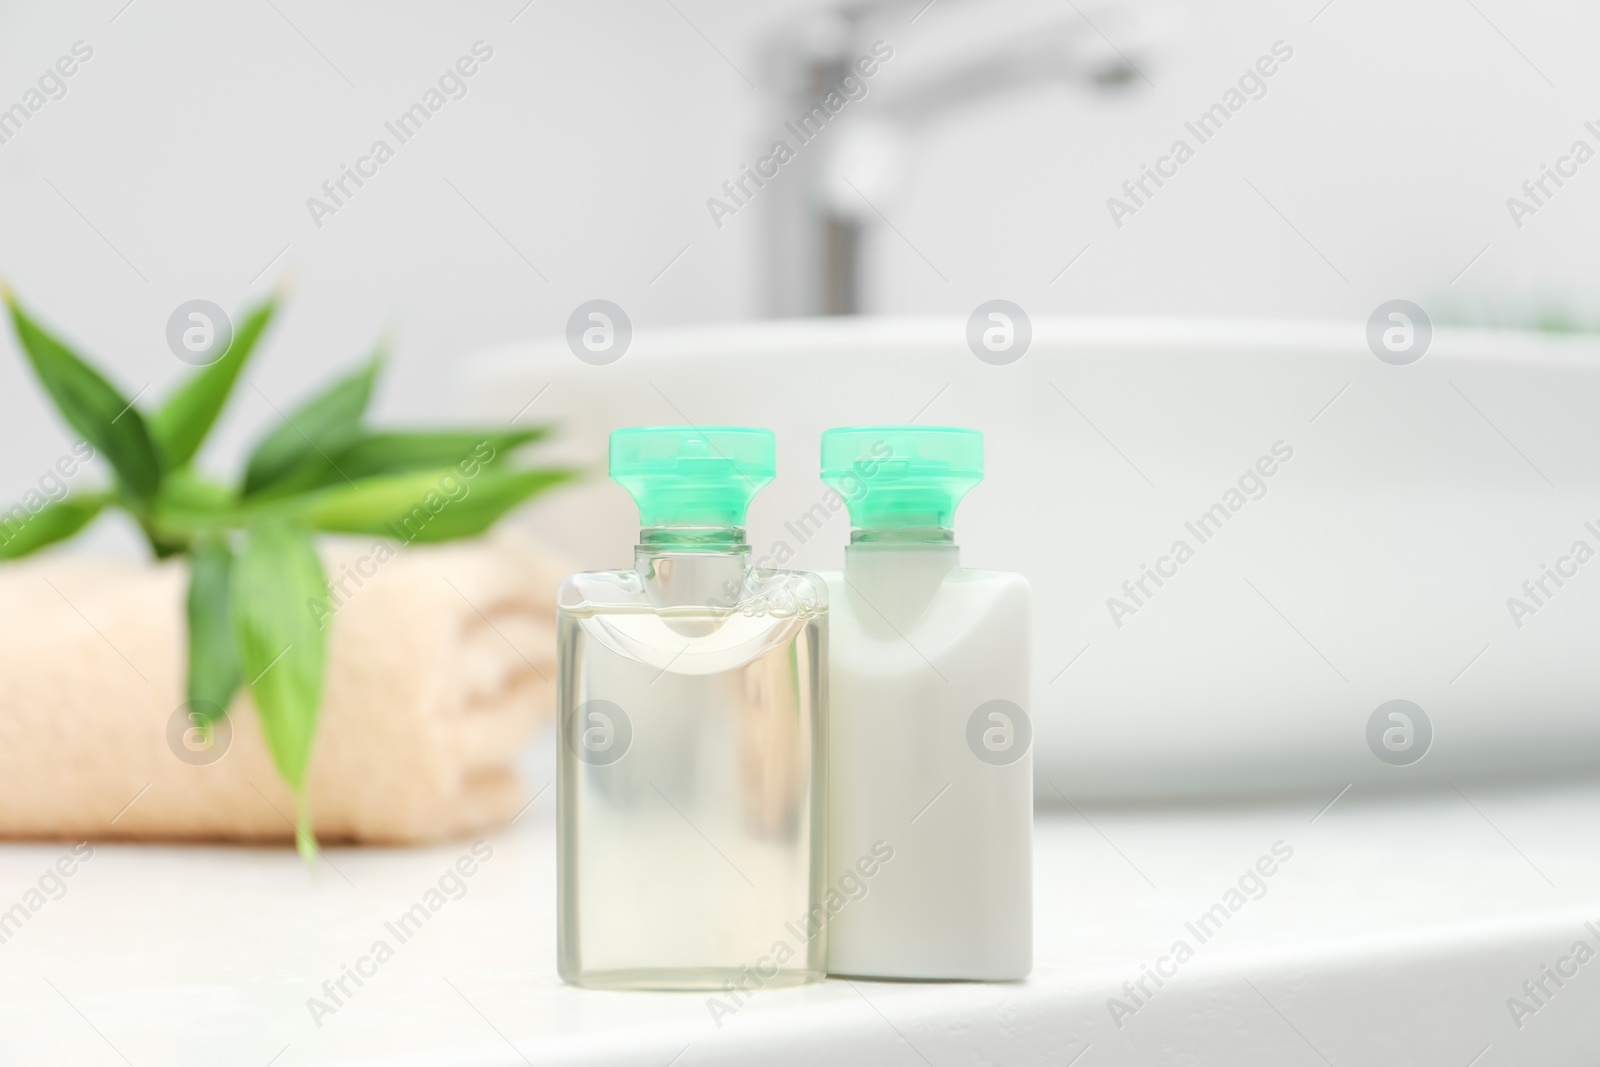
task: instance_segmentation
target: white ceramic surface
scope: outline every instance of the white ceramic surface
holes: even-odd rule
[[[763,992],[715,1025],[703,994],[604,993],[561,986],[555,974],[555,848],[550,792],[511,829],[487,837],[492,853],[401,944],[387,925],[426,902],[470,846],[465,842],[429,849],[336,850],[311,874],[288,849],[103,846],[0,949],[0,1063],[72,1067],[389,1065],[393,1067],[519,1067],[523,1065],[993,1065],[997,1067],[1284,1067],[1368,1064],[1504,1067],[1589,1065],[1600,1042],[1600,959],[1587,962],[1518,1026],[1507,1003],[1546,966],[1558,967],[1578,940],[1600,949],[1600,865],[1589,830],[1600,821],[1600,788],[1442,792],[1379,802],[1358,786],[1319,815],[1327,800],[1231,808],[1056,810],[1036,824],[1036,968],[1026,983],[843,983]],[[66,846],[0,845],[0,905],[20,901]],[[1278,843],[1293,851],[1202,945],[1188,930]],[[1150,965],[1175,973],[1118,1028],[1108,1003]],[[370,973],[319,1027],[306,1003],[348,966]],[[1179,939],[1196,951],[1182,966],[1161,962]],[[369,962],[377,941],[391,944],[392,959]]]
[[[1582,566],[1533,615],[1514,620],[1506,602],[1581,539],[1600,550],[1600,440],[1600,345],[1579,339],[1439,330],[1422,361],[1403,367],[1380,362],[1367,347],[1362,323],[1038,320],[1026,355],[1008,367],[983,364],[968,348],[960,319],[858,319],[757,323],[684,331],[636,331],[627,354],[606,367],[579,362],[561,339],[503,347],[466,363],[465,409],[474,416],[560,423],[564,438],[550,453],[595,466],[594,482],[535,507],[526,520],[581,567],[626,565],[637,519],[627,495],[603,478],[606,433],[619,426],[653,423],[758,424],[778,431],[780,479],[758,497],[749,521],[758,556],[789,550],[797,567],[837,569],[849,531],[842,510],[806,538],[797,521],[825,497],[818,475],[818,434],[831,425],[912,421],[973,426],[986,432],[988,477],[961,505],[957,531],[966,566],[1023,571],[1034,587],[1033,701],[1040,797],[1101,797],[1436,781],[1593,768],[1600,755],[1599,561]],[[1388,766],[1368,749],[1367,723],[1381,703],[1415,701],[1433,724],[1431,752],[1409,767]],[[1281,441],[1294,455],[1203,545],[1188,528]],[[1195,552],[1134,614],[1115,619],[1107,603],[1183,538]]]

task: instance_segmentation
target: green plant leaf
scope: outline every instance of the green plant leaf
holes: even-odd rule
[[[279,519],[254,522],[247,530],[244,549],[234,561],[231,588],[232,614],[243,676],[248,680],[268,747],[280,775],[295,793],[297,804],[297,842],[304,856],[314,847],[306,793],[307,775],[320,707],[326,659],[326,641],[315,608],[327,599],[324,573],[309,533]]]
[[[22,503],[0,513],[0,561],[20,558],[54,543],[67,539],[88,525],[103,509],[104,501],[100,496],[85,495],[69,497],[46,505],[35,513]]]
[[[223,410],[241,371],[277,310],[276,298],[269,298],[250,312],[235,331],[228,349],[219,359],[195,372],[184,383],[149,420],[149,427],[170,468],[182,467],[193,458]]]
[[[547,436],[545,428],[531,428],[523,430],[489,432],[464,430],[361,433],[338,450],[329,452],[326,457],[312,452],[285,477],[253,496],[257,501],[301,494],[330,485],[353,484],[371,476],[398,474],[422,470],[441,470],[454,466],[470,478],[490,464],[500,462],[512,449]]]
[[[279,494],[311,488],[327,473],[341,479],[331,457],[360,435],[360,421],[368,405],[382,359],[378,354],[360,369],[339,381],[286,416],[283,423],[261,440],[248,461],[243,490],[244,496],[253,496],[271,488]]]
[[[353,486],[334,487],[312,495],[296,511],[299,520],[315,529],[329,532],[370,534],[410,542],[430,543],[475,536],[484,532],[510,510],[546,489],[572,479],[575,472],[563,469],[537,469],[506,472],[486,470],[470,480],[453,468],[365,479]]]
[[[196,536],[208,534],[215,536],[225,530],[238,527],[245,517],[236,495],[231,488],[206,479],[191,467],[184,467],[167,473],[144,524],[146,535],[153,546],[162,546],[176,552],[186,551]]]
[[[191,713],[207,726],[223,717],[242,682],[242,672],[230,605],[233,558],[227,542],[222,537],[202,537],[195,541],[190,552],[190,580],[187,604],[189,643],[188,653],[187,696]]]
[[[36,375],[69,425],[106,456],[129,494],[140,504],[150,501],[157,490],[162,474],[162,462],[140,411],[97,371],[39,325],[18,305],[9,289],[4,293],[18,339]]]
[[[230,487],[207,478],[189,466],[170,472],[165,478],[156,502],[158,510],[163,507],[186,513],[208,513],[225,514],[236,510],[239,505],[238,498]]]
[[[530,469],[506,472],[488,471],[470,485],[470,495],[460,501],[450,501],[412,540],[425,543],[434,543],[478,536],[485,532],[506,514],[535,496],[559,484],[572,480],[577,472],[563,469]],[[415,532],[415,510],[399,525],[409,536]]]
[[[547,437],[548,429],[538,427],[520,430],[493,432],[458,430],[367,433],[349,444],[335,457],[339,470],[355,481],[367,477],[457,466],[465,474],[470,471],[474,477],[479,468],[500,461],[510,450]]]

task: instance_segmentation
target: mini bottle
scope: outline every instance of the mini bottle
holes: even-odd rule
[[[843,572],[828,574],[831,628],[829,738],[829,883],[856,891],[830,920],[828,970],[834,974],[907,979],[1020,979],[1032,966],[1032,736],[1028,715],[1030,591],[1025,578],[1016,574],[962,569],[951,526],[958,502],[983,476],[982,434],[968,429],[904,427],[830,429],[822,437],[822,479],[845,498],[853,528]]]
[[[816,920],[825,869],[825,785],[826,587],[814,574],[753,568],[743,526],[750,499],[775,476],[774,434],[759,429],[666,427],[617,430],[610,438],[610,474],[637,502],[642,528],[632,569],[571,574],[559,590],[558,855],[558,970],[565,982],[600,988],[743,990],[816,981],[824,975],[826,928]]]

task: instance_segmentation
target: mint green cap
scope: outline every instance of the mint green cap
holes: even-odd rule
[[[983,479],[983,436],[978,430],[951,427],[879,426],[837,428],[824,431],[821,441],[821,478],[845,498],[853,527],[952,527],[955,510],[965,494]]]
[[[642,527],[742,527],[750,501],[759,490],[773,480],[776,470],[774,434],[770,430],[738,427],[671,427],[625,427],[610,434],[609,476],[631,494],[639,509]]]

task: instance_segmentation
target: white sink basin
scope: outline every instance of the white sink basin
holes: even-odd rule
[[[971,565],[1025,572],[1037,597],[1032,669],[1040,797],[1123,797],[1431,782],[1592,770],[1600,754],[1599,563],[1579,567],[1530,614],[1513,615],[1507,604],[1582,539],[1600,551],[1600,482],[1594,414],[1600,407],[1600,345],[1583,340],[1440,329],[1420,363],[1390,366],[1368,351],[1362,324],[1038,320],[1027,355],[1008,367],[984,364],[967,348],[963,319],[850,320],[756,323],[700,330],[636,331],[626,355],[606,367],[578,361],[561,339],[503,347],[468,363],[467,406],[474,416],[560,424],[562,456],[598,467],[595,481],[535,508],[529,520],[580,566],[616,566],[630,560],[637,519],[627,495],[603,478],[606,435],[619,425],[749,423],[778,431],[780,474],[751,510],[750,537],[759,558],[784,545],[800,568],[837,568],[849,529],[842,510],[817,529],[806,518],[826,493],[816,474],[818,434],[830,425],[905,422],[975,426],[986,432],[989,477],[961,506],[956,534]],[[1398,767],[1375,757],[1367,729],[1378,707],[1397,698],[1421,707],[1434,734],[1425,759]],[[1192,530],[1266,456],[1272,477],[1247,480],[1237,510]],[[1140,580],[1147,565],[1170,575],[1135,599],[1123,586]],[[1182,539],[1194,557],[1162,562]]]

